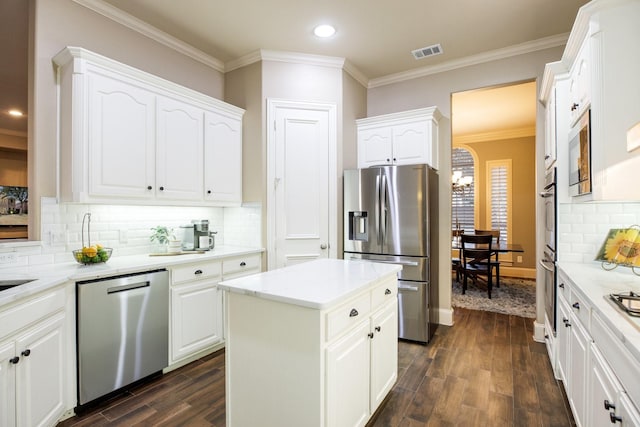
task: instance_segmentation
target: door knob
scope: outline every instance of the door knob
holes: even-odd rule
[[[320,245],[320,248],[323,250],[327,249],[328,245],[327,247],[327,244],[324,244],[324,243]]]

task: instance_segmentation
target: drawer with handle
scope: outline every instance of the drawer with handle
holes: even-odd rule
[[[371,310],[371,293],[367,292],[327,313],[327,321],[326,340],[329,341],[341,334],[345,330],[354,325],[367,318]]]
[[[256,254],[254,255],[250,255],[222,260],[222,268],[224,279],[228,280],[232,278],[255,273],[260,272],[261,268],[261,254]]]
[[[176,284],[208,278],[221,278],[222,270],[221,263],[218,261],[212,261],[208,262],[203,262],[172,268],[171,272],[172,278],[172,284]]]

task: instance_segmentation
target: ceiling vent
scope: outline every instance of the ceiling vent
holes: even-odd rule
[[[422,59],[430,56],[437,55],[442,53],[442,48],[440,44],[436,44],[434,45],[414,50],[411,52],[415,59]]]

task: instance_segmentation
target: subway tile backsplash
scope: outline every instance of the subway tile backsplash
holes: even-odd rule
[[[593,261],[607,234],[611,228],[624,228],[636,224],[640,224],[640,202],[624,202],[616,203],[606,202],[574,203],[558,204],[558,257],[560,261],[569,262],[580,262],[585,263]]]
[[[48,264],[73,261],[71,251],[82,247],[82,221],[85,213],[91,212],[91,243],[98,243],[114,249],[114,255],[132,255],[153,252],[156,245],[150,241],[151,228],[160,224],[175,229],[176,236],[180,236],[180,225],[188,224],[193,219],[208,219],[210,223],[210,230],[217,232],[215,239],[216,246],[225,245],[248,247],[261,247],[261,207],[257,205],[230,208],[214,207],[140,206],[71,204],[63,203],[59,204],[52,198],[43,198],[41,218],[41,245],[27,243],[0,247],[0,252],[17,252],[17,263],[1,264],[0,268],[33,265]],[[86,234],[84,244],[88,245]]]

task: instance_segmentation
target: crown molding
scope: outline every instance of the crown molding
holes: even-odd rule
[[[526,127],[513,129],[503,130],[465,135],[453,136],[452,141],[453,144],[468,144],[480,142],[494,141],[501,140],[535,136],[535,126]]]
[[[397,73],[369,80],[368,88],[373,88],[431,75],[456,69],[502,59],[546,49],[566,45],[570,33],[564,33],[557,35],[548,37],[475,55],[430,66],[423,67],[404,72]]]
[[[176,51],[208,66],[219,72],[224,73],[224,63],[221,61],[166,33],[147,23],[101,0],[72,0],[76,3],[120,24]]]
[[[367,77],[351,63],[344,58],[320,55],[302,53],[262,49],[261,49],[225,63],[225,72],[229,72],[249,65],[256,62],[263,61],[271,61],[321,66],[343,69],[357,81],[365,87],[367,87],[368,81]]]

